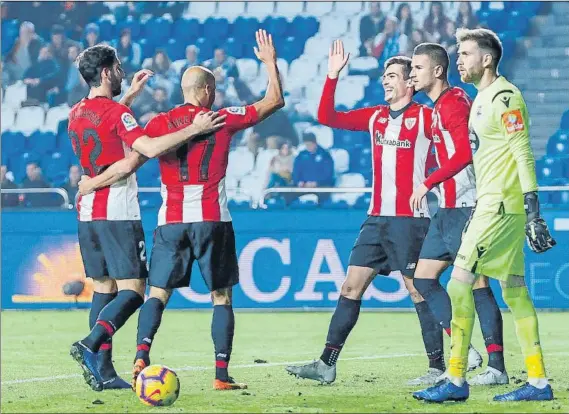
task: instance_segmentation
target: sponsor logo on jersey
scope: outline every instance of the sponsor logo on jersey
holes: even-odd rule
[[[138,126],[137,122],[133,116],[129,113],[126,112],[121,115],[121,120],[124,126],[127,131],[131,131],[132,130]]]
[[[405,124],[406,128],[410,130],[411,129],[415,126],[416,122],[416,118],[407,118],[409,119],[405,119]]]
[[[235,115],[241,115],[241,116],[245,115],[246,111],[245,107],[241,106],[242,107],[229,107],[227,108],[227,112],[228,112]]]
[[[407,149],[411,148],[411,142],[408,140],[386,139],[384,137],[379,131],[376,131],[375,138],[375,144],[377,145],[388,146],[392,146],[394,147]]]
[[[508,134],[511,134],[516,132],[523,131],[525,127],[522,116],[520,110],[513,110],[502,115],[502,121],[505,127]]]

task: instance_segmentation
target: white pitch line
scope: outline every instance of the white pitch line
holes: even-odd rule
[[[2,380],[1,385],[10,385],[40,382],[46,382],[58,380],[64,380],[83,377],[82,375],[76,374],[69,374],[67,375],[62,375],[46,377],[42,377],[3,381]],[[302,364],[313,362],[313,360],[305,360],[303,361],[290,361],[286,362],[264,363],[245,364],[237,365],[231,365],[231,369],[248,368],[257,368],[281,366],[289,365]],[[340,361],[361,360],[373,360],[399,358],[420,356],[423,354],[409,353],[407,354],[392,354],[341,358]],[[172,369],[177,372],[184,371],[205,371],[215,369],[211,366],[206,367],[190,366]],[[131,374],[131,372],[124,372],[123,375]]]

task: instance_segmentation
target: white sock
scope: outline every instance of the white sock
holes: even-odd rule
[[[547,378],[528,378],[528,383],[533,386],[539,389],[544,389],[549,383]]]
[[[450,376],[449,377],[450,382],[459,387],[462,387],[465,381],[465,378],[462,378]]]

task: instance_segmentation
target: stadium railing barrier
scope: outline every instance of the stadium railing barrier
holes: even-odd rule
[[[1,189],[0,192],[2,194],[57,194],[61,196],[64,202],[61,204],[61,208],[66,209],[71,209],[74,207],[69,202],[69,197],[68,193],[65,189],[59,188],[25,188],[20,189]]]

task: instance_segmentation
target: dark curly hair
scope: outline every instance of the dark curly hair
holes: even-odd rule
[[[118,59],[117,57],[116,50],[111,46],[99,44],[88,48],[79,55],[77,59],[78,70],[89,87],[97,87],[101,85],[101,73],[104,68],[109,68],[110,70]]]

